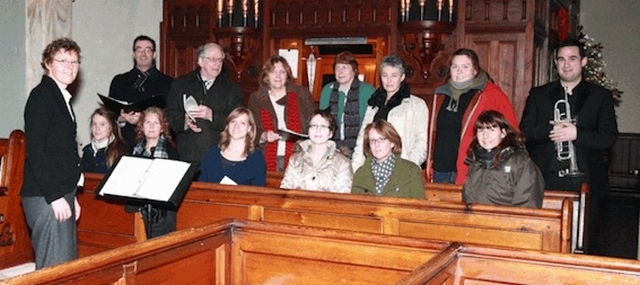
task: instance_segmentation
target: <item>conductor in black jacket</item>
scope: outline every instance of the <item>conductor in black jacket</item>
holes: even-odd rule
[[[570,39],[559,44],[556,53],[555,64],[558,72],[559,80],[531,89],[523,114],[520,127],[526,137],[528,150],[532,158],[542,172],[545,180],[545,189],[564,190],[578,190],[583,181],[588,182],[590,193],[587,214],[585,249],[587,253],[598,253],[594,245],[594,239],[601,200],[609,194],[608,163],[605,158],[605,153],[615,143],[618,133],[613,97],[611,91],[586,81],[582,78],[582,71],[588,60],[584,47],[579,41]],[[571,160],[557,157],[575,155],[575,165],[584,175],[573,177],[569,174],[571,167]],[[566,146],[565,151],[559,152],[556,148],[557,143]],[[567,103],[572,118],[564,118],[567,112]],[[573,144],[573,153],[567,150],[569,142]],[[553,115],[556,108],[560,117]],[[566,97],[568,102],[564,103]]]
[[[76,222],[80,215],[81,210],[76,197],[77,186],[83,184],[76,138],[76,119],[70,104],[71,95],[66,89],[77,77],[80,61],[80,47],[72,39],[62,38],[53,41],[43,51],[41,64],[46,72],[41,81],[30,93],[24,112],[24,125],[26,137],[26,155],[23,186],[21,190],[22,203],[28,225],[31,230],[31,238],[35,253],[36,269],[50,266],[77,258]]]

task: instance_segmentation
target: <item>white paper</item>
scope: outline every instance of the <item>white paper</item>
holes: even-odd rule
[[[99,195],[112,195],[137,198],[142,198],[161,201],[168,201],[188,170],[190,165],[189,163],[175,160],[165,159],[151,159],[128,156],[123,156],[115,167],[106,183],[102,187]]]
[[[188,96],[185,94],[183,94],[183,103],[185,112],[193,122],[196,122],[195,118],[190,114],[190,111],[193,111],[198,109],[199,105],[193,96]]]
[[[239,185],[236,182],[227,176],[225,175],[220,182],[220,184],[229,185]]]
[[[291,68],[293,77],[296,78],[298,77],[298,65],[299,51],[296,49],[279,49],[278,54],[279,55],[286,59]]]

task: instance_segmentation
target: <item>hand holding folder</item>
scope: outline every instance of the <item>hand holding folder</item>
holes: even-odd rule
[[[105,96],[98,93],[97,95],[99,96],[105,106],[110,110],[117,114],[120,114],[120,110],[123,110],[127,113],[132,112],[130,111],[140,112],[151,106],[163,107],[165,104],[165,99],[161,96],[154,96],[149,98],[134,102],[129,102]]]

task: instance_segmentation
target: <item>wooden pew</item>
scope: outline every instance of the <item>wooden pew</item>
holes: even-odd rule
[[[2,281],[3,284],[271,284],[451,284],[636,284],[640,277],[640,261],[582,255],[544,252],[435,241],[340,230],[334,230],[267,223],[223,220],[213,224],[177,232],[145,242],[123,247]]]
[[[450,285],[477,284],[583,284],[589,285],[612,284],[638,284],[640,280],[640,262],[636,260],[627,260],[615,258],[581,255],[518,250],[510,250],[452,243],[449,247],[423,264],[408,276],[395,284],[401,285],[418,284],[446,284]]]
[[[163,237],[105,252],[3,281],[7,284],[312,284],[393,284],[409,274],[420,265],[447,247],[449,243],[352,232],[242,221],[223,220],[206,226],[173,233]]]
[[[357,195],[274,189],[259,187],[222,185],[211,183],[193,182],[178,212],[178,229],[186,229],[203,225],[223,219],[232,218],[337,229],[431,239],[438,239],[561,252],[570,252],[571,201],[566,200],[561,210],[523,208],[488,205],[468,205],[457,203]],[[79,194],[84,209],[98,209],[96,213],[83,215],[79,227],[80,255],[109,248],[113,248],[137,241],[136,228],[135,219],[126,219],[106,225],[101,225],[114,216],[125,215],[120,204],[94,205],[105,201],[95,199],[95,189],[103,176],[96,174],[86,174],[85,190]],[[124,232],[127,240],[116,240],[110,236],[121,237]],[[96,239],[102,242],[101,248],[95,248]]]
[[[0,139],[0,253],[0,268],[10,267],[32,261],[34,257],[28,230],[19,195],[22,185],[26,147],[24,133],[19,130],[14,130],[8,139],[4,138]]]
[[[589,192],[587,183],[583,183],[579,192],[552,190],[545,190],[544,195],[542,208],[547,209],[561,209],[564,199],[570,199],[573,203],[572,228],[571,252],[576,253],[584,253],[584,235],[586,223],[586,208]],[[427,200],[440,201],[449,201],[458,202],[462,201],[462,186],[453,184],[441,183],[425,183],[425,196]]]
[[[586,204],[588,200],[588,184],[583,184],[579,193],[569,191],[545,190],[542,209],[554,209],[558,210],[562,208],[563,201],[567,198],[573,202],[572,227],[571,252],[576,253],[584,253],[584,236],[586,221]],[[453,184],[443,183],[433,183],[425,182],[425,196],[427,200],[437,201],[462,202],[462,186]],[[279,188],[281,180],[283,179],[283,173],[277,172],[267,172],[267,187],[274,188]]]

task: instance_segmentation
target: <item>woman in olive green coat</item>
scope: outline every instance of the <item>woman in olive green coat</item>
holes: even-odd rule
[[[415,163],[401,158],[402,144],[400,137],[393,126],[385,120],[379,119],[365,127],[364,134],[364,154],[367,157],[363,166],[358,169],[354,175],[351,194],[364,194],[382,196],[399,197],[421,199],[425,199],[424,188],[424,182],[420,169]]]

